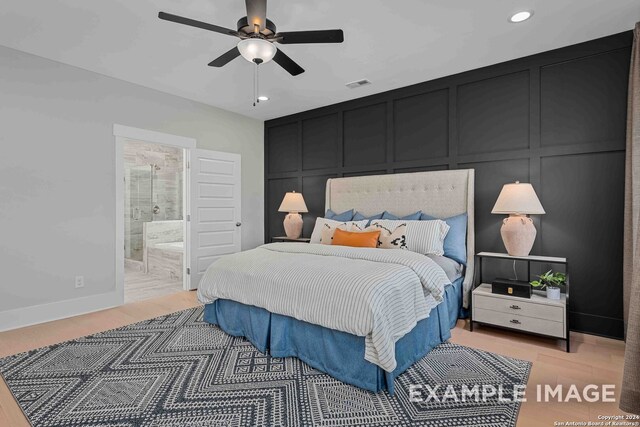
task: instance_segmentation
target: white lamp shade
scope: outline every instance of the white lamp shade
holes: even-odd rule
[[[308,210],[302,195],[301,193],[291,192],[287,192],[278,210],[279,212],[300,213],[300,212],[304,213],[308,212]]]
[[[542,206],[533,187],[530,183],[521,183],[517,182],[504,185],[492,210],[492,214],[546,214]]]
[[[262,39],[256,38],[243,39],[238,43],[237,47],[243,57],[250,62],[257,58],[261,59],[263,63],[267,63],[275,56],[277,49],[272,43]]]

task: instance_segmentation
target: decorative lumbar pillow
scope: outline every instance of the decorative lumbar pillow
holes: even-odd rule
[[[443,219],[449,226],[450,228],[444,241],[444,256],[452,259],[464,265],[467,265],[467,257],[466,242],[468,217],[466,212],[455,216]],[[436,218],[423,213],[420,220],[434,220]]]
[[[447,223],[441,220],[421,221],[382,220],[378,220],[372,221],[371,225],[373,226],[378,224],[391,230],[401,225],[406,223],[407,228],[406,235],[406,244],[408,250],[422,254],[444,255],[444,240],[449,229]]]
[[[412,214],[401,217],[399,217],[390,213],[386,211],[384,211],[384,212],[381,219],[390,220],[420,220],[422,213],[421,211],[418,211]]]
[[[368,231],[359,231],[355,232],[345,231],[339,228],[335,230],[331,245],[338,245],[356,247],[376,248],[378,244],[378,239],[380,235],[380,230],[367,232]]]
[[[352,231],[352,226],[357,226],[356,231],[364,229],[368,222],[367,220],[357,221],[337,221],[325,218],[318,217],[311,235],[310,242],[317,244],[321,242],[323,234],[330,233],[328,237],[328,244],[331,244],[329,239],[333,236],[333,232],[337,226],[344,224],[345,225],[341,228],[347,231]]]
[[[337,221],[350,221],[352,220],[354,215],[354,211],[353,209],[340,213],[339,214],[330,209],[328,209],[325,214],[325,218],[330,219]]]
[[[383,249],[407,249],[406,239],[407,227],[406,222],[397,226],[393,229],[390,229],[380,224],[373,225],[366,228],[365,231],[370,231],[378,230],[380,231],[380,235],[378,239],[378,248]]]

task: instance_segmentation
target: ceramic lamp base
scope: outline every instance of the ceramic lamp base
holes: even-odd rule
[[[532,219],[524,215],[512,215],[504,219],[501,229],[501,235],[506,249],[509,255],[514,256],[528,256],[534,243],[537,232]]]
[[[284,227],[286,235],[289,239],[297,239],[302,235],[303,221],[301,215],[297,213],[290,213],[286,215],[284,222]]]

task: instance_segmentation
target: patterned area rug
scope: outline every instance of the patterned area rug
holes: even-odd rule
[[[514,385],[527,384],[531,363],[452,344],[441,344],[396,380],[394,397],[385,392],[371,393],[343,383],[310,367],[296,358],[273,358],[259,352],[246,340],[229,336],[216,327],[202,321],[203,308],[194,308],[79,339],[0,359],[0,372],[26,415],[34,427],[73,426],[152,426],[156,427],[265,426],[515,426],[519,407],[519,402],[506,402]],[[492,387],[504,389],[502,396],[496,395],[485,401],[468,397],[464,402],[459,399],[464,386],[471,387],[476,384]],[[458,401],[446,397],[448,383],[458,395]],[[434,390],[436,399],[427,392],[427,386]],[[412,383],[424,387],[410,389]]]

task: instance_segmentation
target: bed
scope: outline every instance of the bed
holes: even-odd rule
[[[385,390],[394,393],[394,379],[436,346],[450,338],[450,330],[467,307],[473,274],[474,174],[472,169],[329,179],[326,185],[326,208],[338,212],[354,209],[367,217],[385,209],[401,216],[420,211],[436,218],[447,218],[466,213],[466,264],[463,274],[453,275],[442,268],[441,259],[407,251],[293,243],[274,243],[220,259],[208,269],[200,284],[199,297],[205,305],[204,320],[219,327],[230,335],[246,337],[258,350],[276,357],[297,357],[309,365],[342,381],[375,392]]]

